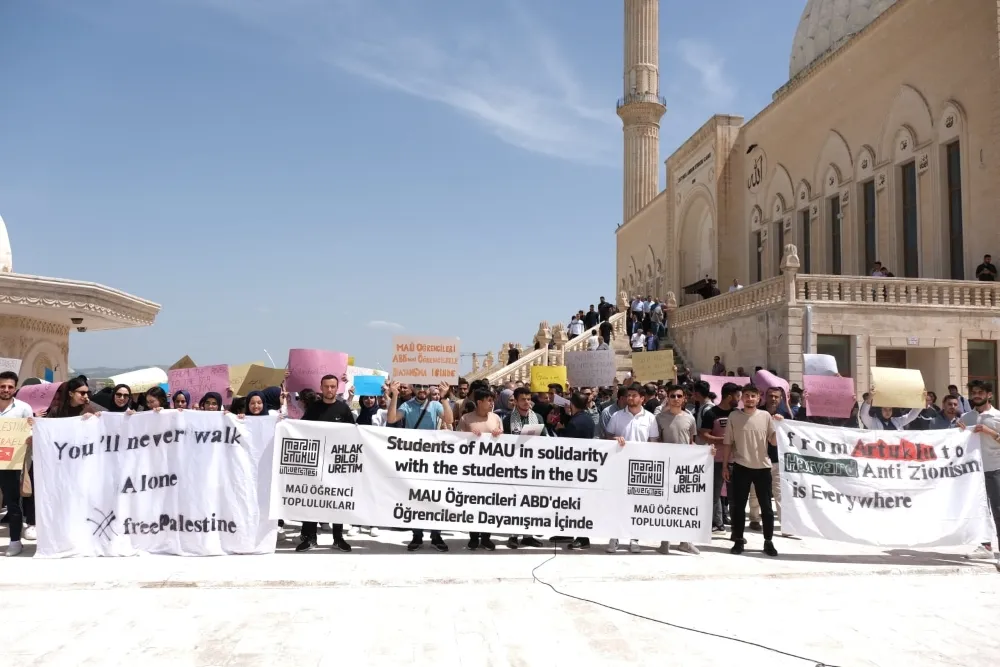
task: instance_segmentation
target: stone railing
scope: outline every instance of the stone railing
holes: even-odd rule
[[[752,285],[731,293],[727,293],[678,308],[670,313],[668,321],[670,329],[678,329],[707,324],[765,310],[786,300],[786,282],[784,276],[779,276]]]
[[[538,365],[564,365],[564,352],[585,349],[587,338],[598,331],[600,325],[584,331],[582,335],[570,340],[561,324],[549,329],[548,323],[542,321],[534,341],[541,347],[525,354],[512,364],[480,372],[478,377],[468,375],[469,379],[485,379],[494,385],[510,382],[530,382],[530,367]],[[613,328],[613,335],[617,338],[625,335],[625,313],[617,313],[608,318]],[[554,348],[549,347],[549,342],[555,342]]]
[[[795,301],[813,304],[845,304],[876,307],[935,308],[943,307],[978,310],[994,310],[1000,307],[1000,283],[990,282],[905,278],[885,278],[818,275],[807,274],[797,276],[795,280]]]

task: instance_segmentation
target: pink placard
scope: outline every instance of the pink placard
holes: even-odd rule
[[[789,384],[785,379],[778,377],[766,370],[761,370],[756,372],[753,376],[752,383],[758,388],[762,394],[766,393],[768,389],[776,387],[780,388],[785,392],[783,397],[787,400],[790,393],[790,388]]]
[[[26,403],[36,412],[47,409],[50,405],[61,383],[54,382],[54,383],[39,384],[24,386],[17,392],[16,398]]]
[[[307,388],[319,392],[321,377],[327,375],[335,375],[342,383],[342,378],[346,373],[348,362],[348,357],[346,353],[322,350],[308,349],[290,349],[288,369],[290,373],[285,383],[286,390],[292,392],[300,391]]]
[[[215,365],[191,368],[168,370],[168,385],[171,395],[180,390],[184,390],[190,393],[191,405],[198,405],[201,399],[206,393],[214,391],[219,393],[225,403],[228,399],[227,394],[230,382],[229,369],[228,365]]]
[[[716,376],[701,374],[700,379],[708,383],[710,388],[710,391],[716,395],[716,400],[721,400],[723,385],[728,382],[732,382],[742,387],[745,383],[746,378],[742,378],[722,376]],[[742,379],[744,382],[740,382]]]
[[[808,417],[818,417],[850,418],[856,402],[854,380],[850,378],[833,376],[806,375],[802,378],[805,391],[804,402]]]

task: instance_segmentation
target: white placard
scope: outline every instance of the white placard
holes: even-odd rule
[[[22,364],[22,360],[18,359],[0,357],[0,372],[10,371],[20,375],[20,368]]]
[[[272,518],[396,527],[521,534],[567,535],[606,538],[709,542],[711,538],[713,463],[709,447],[654,443],[628,443],[624,448],[611,441],[509,436],[479,438],[451,431],[414,430],[283,420],[276,430],[271,509]]]
[[[565,365],[567,369],[567,381],[570,386],[575,388],[584,387],[598,387],[609,386],[613,384],[617,368],[617,363],[614,350],[581,351],[571,351],[565,353]]]
[[[38,526],[37,557],[122,556],[149,553],[198,556],[274,552],[277,526],[267,518],[276,417],[249,417],[242,420],[228,413],[166,410],[129,415],[106,412],[90,418],[37,419],[32,433]]]
[[[803,364],[804,366],[803,375],[822,376],[836,376],[839,372],[836,360],[832,355],[820,354],[803,354]]]
[[[979,435],[957,429],[918,431],[868,431],[820,426],[798,421],[784,420],[777,422],[782,510],[782,531],[803,537],[815,537],[860,544],[904,547],[969,546],[991,541],[993,533],[986,501]]]

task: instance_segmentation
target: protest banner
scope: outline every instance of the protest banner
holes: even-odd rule
[[[565,366],[555,366],[537,365],[531,367],[530,374],[530,388],[532,392],[549,392],[549,384],[560,384],[565,391],[568,384],[567,379],[567,370]]]
[[[360,397],[367,396],[381,396],[383,393],[383,389],[386,381],[386,377],[379,375],[359,375],[354,377],[355,394]]]
[[[785,399],[787,400],[790,392],[789,382],[763,369],[754,373],[752,382],[762,394],[766,393],[768,389],[777,387],[783,390]]]
[[[190,404],[196,407],[204,395],[209,392],[218,392],[225,403],[230,401],[227,396],[230,385],[229,367],[225,365],[214,365],[183,369],[169,370],[167,382],[171,393],[184,390],[190,394]]]
[[[346,372],[347,382],[342,384],[338,389],[338,394],[343,395],[347,395],[353,387],[355,391],[355,396],[363,396],[357,391],[356,381],[358,377],[365,377],[378,376],[382,378],[384,385],[384,380],[388,378],[388,374],[384,371],[368,368],[348,365]],[[370,390],[372,386],[368,380],[369,384],[365,387]],[[380,390],[378,394],[368,394],[371,395],[378,395],[382,393]]]
[[[146,391],[163,383],[168,382],[168,374],[159,367],[151,367],[149,368],[136,370],[109,377],[110,386],[115,386],[119,384],[128,385],[133,395]]]
[[[727,383],[732,383],[741,387],[747,384],[748,378],[720,376],[716,376],[701,374],[700,380],[708,383],[711,392],[716,394],[716,401],[721,400],[722,394],[721,395],[722,387]]]
[[[655,443],[628,443],[624,448],[611,441],[512,436],[482,437],[450,431],[427,431],[283,420],[276,429],[271,508],[271,518],[393,527],[492,532],[504,534],[530,533],[635,539],[710,542],[711,535],[713,463],[709,447]]]
[[[10,371],[20,375],[20,368],[22,363],[22,359],[6,358],[0,357],[0,372]]]
[[[22,386],[16,393],[16,397],[20,400],[28,404],[35,413],[48,409],[61,383],[42,383]]]
[[[921,371],[917,369],[903,369],[872,366],[871,371],[872,383],[874,390],[872,401],[873,407],[923,408],[926,404],[924,397],[924,382]]]
[[[644,383],[671,380],[675,378],[673,350],[664,350],[662,351],[644,352],[632,355],[633,375],[638,382]]]
[[[252,366],[256,365],[263,366],[267,365],[262,361],[258,361],[242,364],[229,366],[229,386],[233,391],[235,396],[246,396],[240,390]]]
[[[836,359],[832,355],[820,354],[809,354],[803,353],[803,376],[835,376],[839,373]]]
[[[334,376],[343,384],[342,376],[346,374],[348,354],[340,352],[311,349],[290,349],[288,365],[289,375],[285,382],[286,391],[300,391],[304,389],[310,389],[319,392],[322,377],[329,375]]]
[[[805,391],[804,402],[807,413],[810,417],[822,417],[845,418],[850,417],[856,404],[854,381],[850,378],[824,375],[804,375],[803,382]]]
[[[458,383],[459,376],[460,342],[458,338],[399,335],[393,337],[392,374],[393,380],[411,384],[424,385],[436,385],[443,381],[453,385]]]
[[[991,523],[986,501],[979,435],[957,429],[925,431],[868,431],[820,426],[804,422],[783,420],[776,423],[782,504],[782,531],[801,537],[815,537],[867,545],[918,547],[974,545],[992,540]]]
[[[106,412],[92,418],[36,419],[33,431],[33,449],[38,537],[36,557],[121,556],[151,553],[200,556],[246,553],[274,553],[277,525],[267,519],[276,417],[249,417],[242,420],[225,412],[163,410],[129,415]]]
[[[27,445],[26,441],[32,432],[27,419],[15,418],[0,418],[0,470],[19,470],[23,469]]]
[[[565,352],[565,361],[568,384],[573,387],[600,387],[614,384],[617,367],[615,352],[610,350],[580,351]]]

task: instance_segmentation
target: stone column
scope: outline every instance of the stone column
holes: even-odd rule
[[[797,305],[796,292],[796,276],[800,265],[796,246],[788,243],[784,248],[784,252],[780,266],[784,281],[785,301],[787,305],[786,352],[787,356],[786,365],[788,369],[788,384],[798,383],[801,387],[803,380],[803,359],[802,355],[804,335],[811,335],[803,329],[804,309]]]

